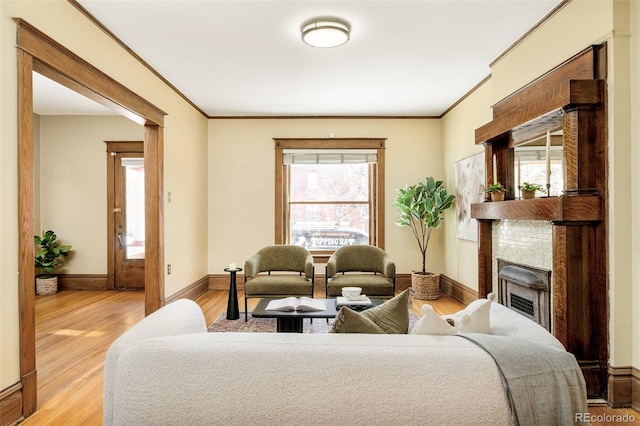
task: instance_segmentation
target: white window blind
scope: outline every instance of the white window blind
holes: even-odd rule
[[[331,150],[333,149],[312,150],[287,149],[283,151],[283,163],[287,165],[294,164],[343,164],[366,163],[377,163],[377,151],[372,149]]]
[[[123,157],[121,159],[121,165],[124,166],[144,166],[144,158]]]

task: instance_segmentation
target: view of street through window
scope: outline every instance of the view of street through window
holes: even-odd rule
[[[356,164],[294,164],[290,166],[289,223],[289,236],[291,244],[300,245],[310,250],[334,250],[342,246],[357,244],[369,244],[370,214],[371,197],[369,164],[364,163]]]

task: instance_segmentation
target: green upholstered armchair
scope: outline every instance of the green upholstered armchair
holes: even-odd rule
[[[248,318],[247,303],[247,298],[282,298],[292,296],[298,297],[302,296],[313,297],[314,273],[313,257],[304,247],[292,245],[274,245],[263,248],[245,262],[245,322]]]
[[[386,252],[377,247],[368,245],[351,245],[338,248],[330,258],[326,266],[325,291],[327,298],[340,296],[343,287],[355,286],[362,288],[362,293],[371,296],[393,297],[395,293],[395,263]]]

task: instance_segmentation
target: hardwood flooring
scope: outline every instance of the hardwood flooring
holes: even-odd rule
[[[144,317],[144,293],[133,291],[61,291],[52,296],[36,296],[36,340],[38,383],[38,410],[22,423],[26,425],[102,425],[103,365],[107,349],[116,338]],[[207,323],[212,323],[226,308],[228,292],[224,291],[209,291],[195,299],[203,310]],[[446,294],[438,300],[429,302],[439,314],[454,313],[464,306]],[[640,414],[630,409],[612,409],[608,407],[589,407],[592,415],[605,416],[625,415],[634,416],[635,422],[630,424],[640,425]],[[413,300],[413,310],[418,314],[425,301]],[[618,424],[613,422],[589,423],[594,426]],[[249,310],[257,303],[257,299],[249,299]],[[238,293],[241,309],[243,309],[243,292]],[[315,297],[323,297],[323,291],[317,293]]]

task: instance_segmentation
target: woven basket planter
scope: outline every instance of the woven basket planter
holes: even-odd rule
[[[440,281],[440,274],[428,273],[424,275],[420,273],[412,273],[412,297],[422,300],[434,300],[440,297],[439,287]]]
[[[536,190],[521,190],[523,200],[524,199],[531,199],[535,198],[535,196]]]
[[[490,193],[491,201],[504,201],[505,197],[505,192],[503,191],[494,191]]]
[[[36,277],[36,291],[38,295],[51,295],[57,293],[57,276],[51,277]]]

